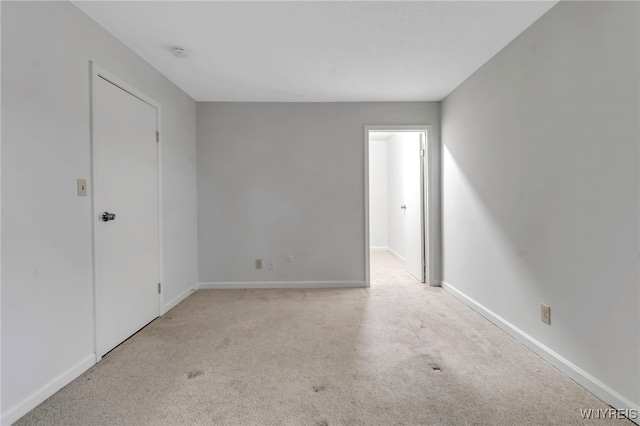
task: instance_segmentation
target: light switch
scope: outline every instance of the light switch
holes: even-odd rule
[[[78,196],[86,196],[87,194],[87,186],[86,179],[77,179],[77,186]]]

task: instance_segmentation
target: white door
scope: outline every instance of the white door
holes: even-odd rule
[[[159,222],[157,121],[157,109],[99,76],[94,76],[93,97],[94,202],[95,210],[96,297],[97,301],[97,356],[102,356],[157,317],[159,312]],[[116,215],[112,220],[102,216],[104,212]]]
[[[405,267],[408,272],[421,282],[425,282],[425,278],[423,262],[424,257],[423,196],[423,172],[421,151],[423,147],[423,133],[413,132],[408,134],[403,141],[403,163],[404,215],[404,245]]]

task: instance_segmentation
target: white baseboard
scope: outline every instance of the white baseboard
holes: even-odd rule
[[[388,247],[384,246],[371,246],[370,249],[370,251],[388,251],[389,249]]]
[[[403,262],[405,262],[405,258],[401,256],[391,248],[389,246],[388,251],[392,254],[397,258]]]
[[[164,305],[162,309],[161,315],[163,315],[178,304],[185,299],[199,288],[198,284],[196,284],[189,288],[188,288],[173,299]]]
[[[635,410],[636,413],[640,413],[640,405],[633,402],[549,348],[492,311],[474,300],[450,284],[443,280],[442,287],[447,291],[497,326],[507,333],[576,382],[584,387],[606,403],[617,409]],[[632,419],[638,425],[638,419]]]
[[[16,406],[2,414],[1,425],[9,425],[16,421],[43,402],[52,395],[68,384],[90,368],[96,363],[96,356],[92,353],[73,367],[59,375],[40,389]]]
[[[363,281],[275,281],[259,282],[204,282],[199,284],[199,289],[267,289],[286,288],[293,289],[316,288],[365,288],[367,284]]]

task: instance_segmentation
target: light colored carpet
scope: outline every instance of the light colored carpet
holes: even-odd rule
[[[516,425],[633,424],[628,421],[599,420],[582,421],[579,409],[609,407],[443,290],[425,287],[409,276],[395,258],[384,252],[372,252],[372,289],[280,290],[200,290],[111,352],[98,364],[18,421],[17,425],[447,425]]]

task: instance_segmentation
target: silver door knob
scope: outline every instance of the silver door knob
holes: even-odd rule
[[[115,220],[116,216],[114,213],[104,212],[101,215],[101,220],[104,222]]]

